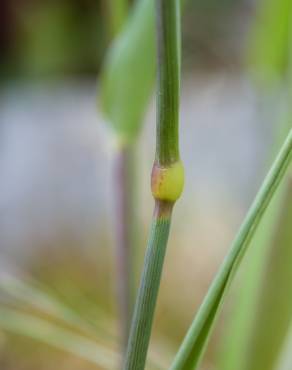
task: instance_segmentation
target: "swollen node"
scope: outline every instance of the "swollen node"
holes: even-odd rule
[[[167,167],[160,166],[155,163],[152,170],[151,181],[151,185],[152,193],[155,199],[166,201],[175,202],[180,196],[183,190],[184,184],[184,168],[182,163],[183,162],[179,161],[174,163]]]

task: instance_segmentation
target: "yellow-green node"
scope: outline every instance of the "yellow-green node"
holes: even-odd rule
[[[178,161],[167,167],[162,167],[156,164],[154,164],[152,172],[151,181],[151,185],[152,193],[155,199],[166,201],[175,202],[180,196],[183,190],[184,184],[184,168],[182,162]]]

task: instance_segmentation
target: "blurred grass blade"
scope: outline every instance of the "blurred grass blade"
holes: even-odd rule
[[[257,311],[258,297],[260,293],[260,278],[264,270],[274,227],[285,189],[282,185],[276,195],[272,205],[268,210],[252,243],[248,264],[244,265],[240,286],[240,291],[235,300],[236,301],[229,319],[228,328],[224,335],[223,348],[220,354],[220,370],[243,370],[247,359],[247,354],[253,331],[254,315]],[[287,79],[287,71],[289,74],[289,62],[291,68],[292,4],[291,0],[262,0],[259,4],[258,16],[255,20],[250,37],[251,48],[250,59],[250,65],[255,68],[254,72],[260,83],[275,83],[282,86],[280,99],[277,99],[278,89],[275,90],[276,94],[272,94],[271,99],[265,103],[271,113],[279,103],[283,104],[283,90],[292,82]],[[291,104],[291,98],[287,93],[287,110],[284,116],[277,125],[277,136],[288,132],[291,126],[289,109]]]
[[[277,82],[284,77],[288,65],[290,44],[291,32],[292,6],[292,0],[261,0],[261,4],[258,11],[258,16],[251,31],[250,40],[251,48],[249,58],[250,65],[260,82],[266,82],[270,83]]]
[[[290,177],[288,179],[276,228],[269,252],[265,270],[261,280],[260,293],[257,298],[256,312],[254,313],[252,329],[250,333],[246,355],[242,370],[257,369],[273,370],[278,361],[283,346],[291,323],[292,315],[292,292],[291,288],[292,274],[291,264],[292,256],[291,242],[292,240],[292,182]]]
[[[154,37],[154,0],[137,0],[126,22],[125,18],[128,1],[124,0],[112,1],[107,3],[111,9],[112,23],[120,23],[114,26],[113,33],[116,37],[108,52],[101,75],[101,88],[100,93],[101,107],[104,115],[120,144],[116,153],[114,179],[115,186],[113,199],[115,219],[116,273],[116,292],[117,296],[121,336],[121,346],[124,351],[127,343],[131,321],[135,294],[135,265],[134,261],[136,232],[134,220],[136,215],[135,188],[135,176],[134,145],[132,145],[142,123],[145,110],[154,85],[155,58]]]
[[[118,361],[118,355],[113,351],[75,333],[60,327],[54,324],[26,313],[22,313],[16,310],[9,308],[0,307],[0,328],[6,331],[25,336],[44,343],[56,348],[70,353],[86,360],[98,366],[103,369],[114,369]]]
[[[250,337],[253,330],[253,322],[254,316],[257,311],[258,297],[260,295],[261,283],[261,277],[266,267],[267,258],[271,244],[271,240],[273,240],[274,226],[277,222],[279,213],[282,206],[282,202],[287,184],[286,183],[291,175],[291,171],[289,171],[287,178],[281,185],[275,194],[271,203],[265,214],[256,234],[251,243],[248,258],[243,264],[239,284],[239,289],[233,293],[233,299],[234,303],[224,331],[222,347],[219,354],[220,360],[219,369],[224,370],[234,370],[232,369],[242,370],[246,361],[246,355],[250,341]],[[283,139],[289,131],[291,124],[287,125],[288,119],[288,114],[280,125],[277,126],[276,141],[272,146],[272,151],[275,152],[276,146],[278,148]]]
[[[96,336],[96,326],[84,319],[75,311],[69,307],[52,294],[46,292],[45,288],[35,283],[23,281],[13,276],[7,275],[0,279],[0,292],[2,296],[8,298],[10,303],[14,304],[19,308],[24,305],[37,310],[42,314],[46,314],[75,329],[88,334],[92,334]],[[103,338],[110,337],[110,334],[101,327],[97,327],[100,335],[102,333]]]
[[[284,175],[289,165],[292,158],[292,130],[291,130],[280,152],[266,178],[253,203],[231,247],[231,249],[224,261],[207,294],[179,350],[171,367],[171,370],[185,370],[196,369],[202,356],[208,341],[215,320],[222,305],[225,294],[234,274],[238,269],[240,262],[259,223],[268,205]]]
[[[137,0],[127,22],[124,26],[122,31],[115,41],[110,49],[105,61],[101,82],[101,107],[107,121],[121,142],[128,142],[134,140],[140,128],[147,104],[153,89],[155,78],[155,50],[154,27],[154,0]]]
[[[129,4],[128,0],[108,0],[107,2],[109,10],[109,17],[110,29],[111,37],[115,37],[120,31],[123,25],[127,15],[128,11]]]
[[[36,282],[30,280],[23,281],[16,277],[9,275],[5,275],[0,278],[0,315],[2,306],[5,313],[9,312],[9,318],[16,312],[18,313],[23,309],[36,309],[40,315],[46,315],[53,319],[57,319],[61,323],[69,326],[73,330],[80,332],[80,336],[83,342],[83,334],[95,339],[98,346],[101,345],[105,347],[109,344],[112,345],[115,340],[114,334],[110,332],[111,321],[106,320],[103,312],[101,312],[103,323],[97,327],[92,325],[84,319],[77,313],[49,292],[49,294],[43,286]],[[164,357],[158,350],[149,352],[149,361],[152,369],[158,369],[165,368],[167,362]],[[49,323],[45,320],[38,317],[33,313],[25,316],[33,317],[33,322],[44,322],[43,329],[47,326],[60,328],[57,324],[53,324]],[[45,331],[43,336],[32,338],[47,343]],[[31,328],[27,334],[24,326],[22,331],[18,333],[26,336],[30,336]],[[2,326],[0,317],[0,328],[6,329]],[[71,331],[68,331],[68,336],[71,335]],[[94,307],[95,312],[99,307]]]

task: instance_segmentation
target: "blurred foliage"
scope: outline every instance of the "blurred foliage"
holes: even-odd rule
[[[274,84],[288,76],[289,71],[291,64],[292,27],[292,4],[291,0],[261,0],[255,21],[250,34],[250,48],[249,63],[252,73],[261,84]]]
[[[252,324],[252,330],[245,360],[244,370],[255,369],[261,369],[272,370],[276,368],[282,350],[292,321],[292,292],[291,288],[292,274],[291,263],[292,251],[291,247],[292,235],[291,220],[292,222],[292,183],[290,178],[286,183],[283,196],[280,203],[280,211],[276,222],[271,240],[268,246],[267,258],[260,283],[260,292],[258,299],[257,306]]]
[[[4,77],[26,76],[31,77],[55,77],[67,75],[95,73],[100,63],[102,54],[106,46],[108,38],[107,25],[105,21],[106,10],[101,1],[81,0],[51,0],[23,2],[14,0],[6,4],[6,0],[0,7],[6,8],[6,18],[10,19],[6,29],[1,31],[7,34],[6,40],[0,47],[6,50],[6,56],[0,72]]]
[[[273,199],[281,181],[290,167],[292,156],[292,130],[291,130],[279,154],[275,160],[244,219],[226,256],[205,297],[185,337],[173,363],[171,370],[186,370],[198,368],[214,326],[217,317],[224,302],[227,290],[232,282],[243,258],[247,251],[250,244],[254,245],[254,236],[270,203]],[[256,352],[254,357],[250,356],[248,360],[242,359],[240,361],[236,358],[234,368],[240,368],[241,365],[244,370],[268,367],[255,366],[266,362],[258,360],[259,355]],[[290,297],[285,294],[290,286],[281,293],[276,296],[286,307],[281,307],[282,313],[286,319],[283,323],[287,332],[287,322],[289,323],[291,308]],[[284,285],[288,283],[290,285],[289,273],[281,271],[281,267],[276,264],[274,272],[278,273],[278,283]],[[260,306],[265,313],[270,317],[269,309],[271,305],[268,304],[264,306],[265,300],[261,299]],[[278,330],[278,336],[271,346],[275,345],[274,352],[281,339],[282,330]],[[261,331],[261,327],[257,327],[257,333],[260,337]],[[271,341],[268,336],[265,343],[270,343]],[[283,214],[286,216],[290,215],[290,208],[288,212]],[[287,247],[283,247],[283,251],[287,253]],[[262,359],[267,357],[262,350],[263,355]],[[258,345],[261,349],[262,336],[261,341]],[[230,335],[231,340],[234,340],[234,336]],[[246,362],[248,367],[243,367]],[[272,355],[270,358],[272,366]],[[280,240],[284,242],[285,238]],[[284,225],[288,226],[289,222]],[[263,326],[267,323],[264,321]]]
[[[110,1],[104,0],[48,0],[23,2],[19,0],[3,0],[0,5],[0,53],[1,57],[0,74],[1,78],[30,77],[35,77],[39,78],[81,75],[88,75],[95,76],[101,65],[108,45],[113,33],[112,14],[112,6]],[[245,10],[250,6],[248,0],[226,0],[219,2],[212,0],[188,0],[188,11],[183,22],[184,48],[188,63],[202,67],[215,66],[238,65],[244,44],[237,41],[234,36],[239,37],[242,31],[241,24],[248,24],[248,19],[252,13]],[[117,11],[117,21],[123,12],[119,15]],[[130,5],[135,1],[129,1]],[[235,27],[238,28],[234,34]]]
[[[147,105],[149,99],[153,89],[155,77],[155,48],[154,25],[154,4],[153,0],[138,0],[122,32],[118,36],[110,49],[105,62],[105,66],[102,75],[101,98],[101,105],[108,124],[112,127],[119,140],[123,143],[131,141],[135,139],[140,128]]]
[[[283,200],[287,184],[283,185],[279,190],[266,215],[253,243],[251,251],[246,260],[240,283],[240,293],[230,316],[230,327],[227,331],[220,369],[229,370],[237,369],[244,370],[263,368],[268,369],[275,369],[291,322],[291,291],[289,271],[286,266],[285,260],[290,260],[291,230],[291,212],[289,202],[291,198],[291,188],[288,192],[285,203]],[[275,150],[283,136],[291,129],[291,113],[290,100],[291,82],[290,75],[291,71],[292,11],[292,0],[261,0],[250,33],[250,46],[248,58],[250,71],[260,89],[264,103],[264,109],[271,113],[277,106],[279,95],[285,111],[284,117],[275,117],[278,121],[274,141],[271,152]],[[278,219],[279,215],[285,215],[286,220]],[[272,95],[272,100],[267,99],[267,95]],[[277,224],[279,229],[274,229]]]

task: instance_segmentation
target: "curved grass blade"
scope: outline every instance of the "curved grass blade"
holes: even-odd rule
[[[269,254],[272,247],[271,241],[274,239],[275,225],[277,222],[279,214],[283,212],[282,207],[287,185],[291,175],[291,170],[288,175],[274,195],[273,201],[267,210],[256,234],[251,243],[248,261],[244,261],[242,270],[241,279],[239,283],[239,292],[235,294],[235,303],[227,321],[227,329],[224,330],[222,347],[219,357],[219,368],[223,370],[242,370],[246,368],[247,354],[250,351],[251,339],[254,333],[254,317],[258,310],[262,288],[263,273],[265,273]],[[277,138],[276,142],[272,147],[273,151],[282,141],[289,131],[291,124],[287,125],[288,117],[282,123],[277,126]],[[270,352],[277,355],[274,349]],[[271,313],[271,319],[275,315]],[[265,355],[266,349],[263,354],[258,357]]]
[[[260,369],[271,370],[275,369],[292,320],[292,292],[291,288],[292,274],[291,264],[292,254],[291,244],[292,238],[292,230],[291,226],[292,222],[292,183],[291,178],[288,178],[278,220],[272,241],[260,287],[260,293],[257,298],[256,310],[254,314],[246,355],[242,368],[243,370],[254,369]]]
[[[87,338],[85,338],[69,330],[60,327],[43,319],[37,318],[32,315],[26,313],[22,313],[14,309],[8,308],[0,307],[0,328],[6,331],[25,336],[38,341],[42,342],[55,348],[72,354],[88,361],[98,366],[103,369],[112,369],[116,367],[119,357],[115,352]]]
[[[241,260],[246,251],[250,241],[268,205],[284,175],[289,165],[292,158],[292,129],[290,132],[284,144],[255,199],[231,247],[230,251],[226,257],[205,298],[184,340],[180,348],[170,369],[173,370],[185,370],[196,369],[207,345],[215,320],[223,303],[225,295],[234,275],[238,268]]]
[[[104,313],[100,312],[103,317],[103,325],[93,326],[72,309],[66,305],[52,294],[47,292],[45,288],[37,282],[31,281],[23,281],[16,277],[10,275],[6,275],[0,278],[0,315],[1,313],[1,307],[12,312],[21,312],[29,308],[35,309],[41,315],[45,315],[57,320],[61,323],[69,326],[68,336],[71,335],[70,329],[74,330],[73,335],[80,332],[80,338],[89,335],[97,345],[105,346],[115,344],[115,335],[108,330],[112,323],[105,320]],[[166,367],[167,362],[163,356],[155,351],[150,350],[149,357],[149,363],[152,369],[158,370]],[[29,314],[29,317],[33,317],[33,322],[35,318],[38,323],[43,322],[51,327],[53,325],[59,328],[59,325],[53,324],[42,318],[37,317],[34,312]],[[34,337],[34,339],[47,343],[47,339],[45,338],[46,332],[43,332],[44,337]],[[30,336],[31,328],[28,333],[25,332],[25,326],[22,333],[17,333],[26,336]],[[0,317],[0,328],[2,327]]]
[[[109,339],[113,337],[100,325],[96,328],[96,322],[94,325],[90,322],[84,319],[73,309],[69,307],[51,293],[47,293],[45,288],[38,283],[27,281],[23,281],[11,275],[6,275],[0,279],[0,293],[2,294],[2,298],[7,299],[18,308],[25,306],[37,310],[40,314],[44,314],[60,321],[61,323],[66,324],[72,328],[86,334],[90,334],[96,337],[96,329],[98,328],[99,337],[107,338]]]

